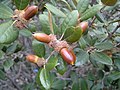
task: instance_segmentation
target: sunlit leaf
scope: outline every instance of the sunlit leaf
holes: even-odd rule
[[[11,43],[17,39],[18,35],[18,31],[13,29],[13,25],[11,24],[14,22],[10,21],[9,22],[3,23],[0,25],[0,43],[7,44]]]
[[[72,12],[68,14],[66,18],[64,20],[61,27],[62,32],[63,32],[68,28],[74,26],[76,26],[78,19],[78,17],[79,15],[77,10],[73,10]]]
[[[9,18],[11,18],[13,14],[12,8],[11,10],[8,6],[7,6],[3,4],[0,3],[0,18],[4,19]]]
[[[66,15],[61,11],[54,6],[50,4],[47,3],[46,6],[48,10],[49,10],[54,14],[59,17],[66,17]]]
[[[88,9],[81,15],[80,20],[83,21],[93,17],[93,16],[97,14],[98,11],[99,13],[99,10],[103,7],[100,5],[94,5],[94,6]]]
[[[47,70],[43,68],[40,73],[40,77],[39,75],[41,83],[45,89],[48,89],[46,90],[50,89],[50,81],[49,74]]]
[[[79,0],[79,1],[77,5],[77,9],[80,14],[80,15],[85,12],[89,5],[90,0]]]

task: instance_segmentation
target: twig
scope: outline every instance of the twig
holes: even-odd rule
[[[95,15],[89,25],[91,27],[96,19],[96,17]]]
[[[47,57],[46,62],[48,62],[48,61],[52,55],[53,55],[55,51],[52,51],[48,58]]]

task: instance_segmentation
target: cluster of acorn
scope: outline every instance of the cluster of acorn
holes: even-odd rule
[[[65,61],[69,64],[74,65],[74,64],[76,60],[76,56],[73,51],[71,47],[70,49],[70,46],[66,41],[62,40],[58,40],[55,35],[52,34],[48,35],[44,33],[34,33],[33,36],[35,39],[39,41],[47,44],[51,47],[55,49],[55,52],[56,50],[59,54],[60,52],[60,54],[64,61]],[[38,11],[38,7],[36,6],[30,6],[28,7],[23,10],[18,12],[17,10],[15,15],[17,15],[16,18],[17,16],[19,22],[19,18],[22,18],[24,22],[25,19],[26,20],[30,20]],[[35,55],[30,54],[26,56],[26,59],[31,62],[34,63],[35,63],[39,66],[45,65],[46,61],[44,58],[41,58]],[[78,24],[79,28],[80,26],[82,30],[82,32],[85,32],[88,26],[88,22],[82,22]]]
[[[38,7],[36,6],[27,6],[24,10],[19,10],[17,8],[14,12],[13,19],[16,20],[15,26],[20,29],[24,29],[22,28],[26,27],[26,24],[29,23],[30,19],[35,15],[36,15],[38,11]]]

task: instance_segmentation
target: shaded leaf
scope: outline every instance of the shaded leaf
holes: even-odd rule
[[[61,90],[65,87],[66,83],[65,81],[59,79],[57,80],[55,79],[51,87],[54,89],[59,90]]]
[[[57,57],[51,57],[48,61],[46,65],[46,69],[49,71],[53,69],[56,65],[58,60]]]
[[[108,6],[112,6],[116,4],[117,0],[101,0],[102,3]]]
[[[0,79],[5,80],[6,76],[4,72],[1,70],[0,71]]]
[[[56,66],[57,72],[62,75],[66,72],[67,68],[66,64],[65,63],[61,58],[59,61],[58,59],[58,64],[60,64]]]
[[[31,0],[14,0],[14,2],[18,10],[22,10],[26,8],[30,1]]]
[[[89,5],[90,0],[79,0],[77,5],[77,9],[80,14],[84,13],[88,7]]]
[[[48,89],[46,90],[50,89],[50,85],[51,87],[50,82],[49,74],[47,70],[43,68],[41,71],[39,76],[40,78],[41,83],[45,89]]]
[[[3,66],[5,70],[6,71],[10,69],[10,67],[12,67],[14,63],[11,59],[7,60],[3,63]]]
[[[96,14],[97,14],[97,12],[103,7],[100,5],[94,5],[94,6],[88,9],[81,15],[80,20],[83,21],[88,19],[92,17]]]
[[[45,55],[45,48],[44,44],[36,40],[35,39],[32,43],[32,47],[33,51],[36,55],[40,57],[44,57]]]
[[[78,66],[85,64],[89,59],[89,54],[85,51],[81,49],[80,48],[79,54],[78,52],[77,57],[75,65]]]
[[[64,20],[62,24],[61,29],[62,33],[68,28],[74,26],[76,26],[78,19],[78,17],[79,15],[77,10],[73,10],[72,12],[68,14],[66,18]]]
[[[88,90],[88,85],[85,79],[84,78],[80,78],[80,82],[79,80],[81,89],[79,90]]]
[[[94,52],[90,54],[90,59],[94,60],[103,64],[110,65],[112,65],[112,59],[108,56],[105,54],[101,52]]]
[[[50,28],[48,16],[44,14],[40,14],[42,15],[39,15],[40,23],[42,27],[42,31],[46,33],[46,34],[50,34],[51,33]]]
[[[66,15],[61,11],[54,6],[50,4],[47,3],[46,6],[48,10],[49,10],[54,14],[59,17],[66,17]]]
[[[32,34],[29,30],[25,29],[23,29],[19,31],[20,35],[22,35],[26,37],[28,37],[32,36]]]
[[[11,18],[13,14],[12,8],[11,10],[8,6],[7,6],[3,4],[0,3],[0,18],[4,19],[9,18]]]
[[[108,41],[104,42],[103,42],[96,44],[95,43],[95,48],[103,50],[109,50],[113,48],[114,47],[112,43]]]
[[[0,27],[0,43],[7,44],[11,43],[17,39],[18,35],[18,31],[13,29],[13,25],[11,24],[14,22],[10,21],[5,23],[4,23],[0,25],[1,29]]]

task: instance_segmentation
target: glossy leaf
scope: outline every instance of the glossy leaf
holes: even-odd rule
[[[3,64],[4,70],[6,71],[10,69],[10,67],[12,67],[14,63],[11,59],[10,60],[6,60]]]
[[[43,68],[40,73],[40,77],[39,75],[41,83],[45,89],[48,89],[46,90],[50,89],[51,84],[50,86],[51,83],[50,82],[49,74],[47,70]]]
[[[48,10],[49,10],[54,14],[59,17],[66,17],[66,15],[61,11],[54,6],[50,4],[47,3],[46,6]]]
[[[101,0],[102,3],[108,6],[112,6],[116,4],[117,0]]]
[[[55,57],[51,57],[48,61],[46,65],[46,69],[49,71],[53,69],[57,64],[58,59]]]
[[[42,27],[42,31],[47,34],[50,34],[51,33],[50,28],[48,16],[44,14],[40,14],[42,15],[39,15],[40,23]]]
[[[75,65],[78,66],[85,64],[89,59],[89,54],[85,51],[81,49],[80,49],[79,53],[77,55],[77,59]]]
[[[66,38],[66,41],[67,41],[71,43],[78,41],[80,38],[82,34],[82,31],[80,27],[72,27],[67,29],[65,35],[69,37]],[[69,36],[68,35],[69,35]]]
[[[103,50],[109,50],[113,48],[114,47],[112,43],[108,41],[104,42],[103,42],[96,44],[95,43],[95,48]]]
[[[85,12],[89,5],[90,0],[79,0],[79,1],[77,5],[77,9],[80,14],[80,15]]]
[[[17,39],[18,35],[18,31],[13,29],[13,25],[11,24],[14,22],[10,21],[9,22],[3,23],[0,25],[0,43],[7,44],[11,43]]]
[[[74,26],[76,26],[78,19],[78,17],[79,15],[77,10],[73,10],[72,12],[68,14],[66,18],[64,20],[61,27],[61,31],[63,32],[68,28]]]
[[[81,15],[80,20],[83,21],[88,19],[96,15],[97,13],[102,7],[101,5],[94,5],[94,6],[88,9]]]
[[[0,3],[0,18],[4,19],[9,18],[11,18],[13,14],[12,8],[11,10],[8,6],[7,6],[3,4]]]
[[[94,52],[90,54],[90,59],[94,60],[103,64],[110,65],[112,65],[112,59],[108,56],[105,54],[101,52]]]
[[[14,0],[14,2],[18,10],[22,10],[26,8],[28,5],[30,1],[31,0]]]
[[[44,57],[45,55],[45,48],[44,44],[38,41],[34,40],[32,43],[32,47],[33,51],[35,54],[36,55],[40,57]]]

